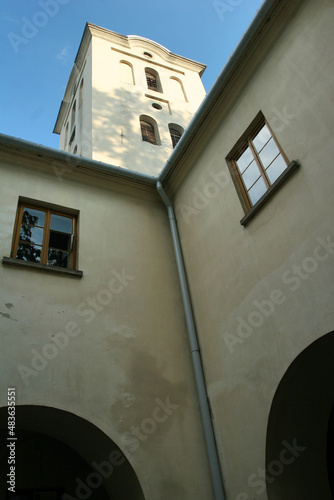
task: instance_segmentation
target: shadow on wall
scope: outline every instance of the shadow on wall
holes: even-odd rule
[[[168,123],[179,124],[183,129],[190,120],[193,114],[188,111],[176,111],[171,108],[171,113],[167,104],[157,100],[163,98],[162,94],[149,90],[150,95],[157,94],[156,99],[145,97],[143,89],[140,91],[129,86],[129,91],[125,88],[119,89],[113,89],[108,93],[93,89],[93,159],[148,174],[158,176],[173,149],[171,134],[168,127]],[[151,144],[142,140],[140,121],[140,115],[147,116],[156,123],[157,145]],[[151,105],[155,102],[161,104],[163,109],[156,109]]]
[[[269,500],[294,500],[298,499],[309,500],[319,499],[324,500],[332,500],[334,496],[334,419],[333,415],[334,399],[334,332],[331,332],[314,342],[299,355],[290,366],[281,381],[275,394],[270,413],[267,432],[266,458],[267,488]]]

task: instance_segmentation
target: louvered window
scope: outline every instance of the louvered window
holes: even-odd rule
[[[181,137],[181,133],[177,130],[173,128],[170,128],[170,132],[173,148],[175,148],[179,141]]]
[[[146,71],[146,77],[147,85],[148,89],[158,91],[158,84],[156,75],[148,71]]]
[[[155,133],[153,125],[144,120],[140,120],[141,131],[142,135],[142,140],[148,142],[152,144],[156,144],[156,140]]]

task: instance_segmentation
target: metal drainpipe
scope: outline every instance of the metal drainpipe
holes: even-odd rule
[[[166,194],[160,181],[157,181],[157,189],[161,197],[167,208],[175,254],[185,313],[187,327],[191,350],[193,364],[203,424],[211,474],[215,497],[215,500],[225,500],[221,473],[211,418],[203,370],[200,355],[193,315],[181,248],[174,210]]]

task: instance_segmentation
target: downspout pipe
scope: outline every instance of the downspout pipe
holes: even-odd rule
[[[221,472],[212,423],[203,369],[197,337],[194,319],[182,253],[174,209],[166,194],[160,181],[157,181],[157,189],[167,209],[170,225],[180,284],[190,345],[200,407],[202,418],[211,474],[215,498],[215,500],[225,500]]]

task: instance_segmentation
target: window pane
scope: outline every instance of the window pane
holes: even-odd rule
[[[71,249],[71,239],[72,239],[70,234],[61,233],[53,231],[50,231],[49,243],[49,247],[51,247],[62,250],[70,251]]]
[[[58,215],[54,214],[51,214],[51,221],[50,226],[51,230],[53,230],[71,234],[72,232],[72,218]]]
[[[262,177],[261,177],[248,192],[250,198],[253,205],[260,199],[262,195],[266,192],[267,188]]]
[[[23,224],[27,224],[36,225],[44,228],[45,212],[43,211],[24,207],[23,211],[22,222]]]
[[[43,228],[31,226],[23,224],[21,226],[19,240],[21,241],[33,243],[40,245],[42,245],[43,237]]]
[[[41,258],[41,252],[42,248],[38,246],[21,243],[19,243],[18,246],[16,258],[21,259],[25,261],[36,262],[40,262]]]
[[[47,260],[48,265],[61,267],[66,268],[70,268],[70,253],[68,252],[63,252],[59,250],[49,249],[48,254],[48,262]]]
[[[269,142],[267,144],[259,154],[262,164],[266,169],[269,165],[279,153],[279,150],[274,140],[271,138]]]
[[[237,164],[241,173],[243,173],[243,172],[251,162],[253,159],[253,155],[249,147],[247,147],[247,148],[237,161]]]
[[[273,183],[281,174],[287,167],[286,163],[281,155],[279,155],[269,167],[266,172],[271,183]]]
[[[264,125],[258,133],[254,138],[252,142],[257,151],[259,152],[269,140],[271,138],[271,134],[267,126],[268,125]]]
[[[251,187],[260,176],[261,175],[258,167],[254,159],[253,161],[250,165],[244,172],[242,175],[245,185],[247,190]]]

